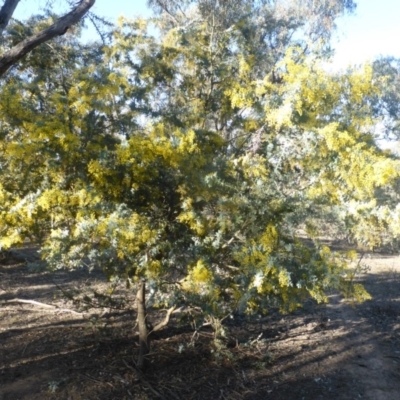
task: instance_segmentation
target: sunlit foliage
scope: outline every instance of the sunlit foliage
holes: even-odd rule
[[[101,268],[110,280],[131,283],[145,277],[152,288],[152,301],[159,305],[194,304],[211,314],[220,315],[236,310],[249,313],[266,312],[272,307],[291,312],[308,296],[325,303],[327,289],[334,287],[360,299],[367,296],[359,286],[352,293],[347,283],[354,255],[335,253],[318,241],[328,223],[369,247],[379,246],[389,225],[391,239],[398,236],[399,209],[389,202],[376,206],[377,193],[398,183],[400,168],[398,158],[376,146],[372,132],[375,122],[368,99],[379,94],[370,65],[339,75],[327,73],[320,63],[329,31],[312,42],[290,41],[286,25],[280,26],[281,8],[263,5],[270,18],[244,13],[227,24],[216,11],[213,18],[201,18],[201,10],[192,7],[186,21],[181,13],[179,26],[163,14],[148,20],[121,20],[109,45],[82,45],[73,34],[52,44],[58,58],[40,59],[42,67],[21,66],[20,74],[13,74],[1,85],[0,198],[0,248],[21,244],[26,238],[41,240],[42,254],[51,268]],[[274,33],[280,50],[276,52],[270,40]],[[258,37],[263,28],[266,36]]]

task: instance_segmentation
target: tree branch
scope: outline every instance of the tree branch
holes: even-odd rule
[[[184,307],[180,307],[180,308],[176,310],[176,306],[174,306],[169,309],[168,309],[165,317],[163,321],[162,321],[154,327],[150,333],[156,332],[168,325],[170,319],[172,314],[180,312],[183,308]]]
[[[66,309],[57,307],[58,306],[51,305],[33,300],[14,298],[15,299],[5,300],[0,300],[0,305],[4,304],[17,303],[30,304],[44,308],[54,310],[54,312],[68,312],[73,313],[73,314],[82,316],[83,314],[70,309]]]
[[[54,24],[38,33],[31,36],[21,42],[5,53],[3,55],[0,59],[0,77],[6,73],[8,69],[28,53],[41,44],[52,39],[57,36],[65,34],[69,27],[79,22],[88,11],[94,4],[96,0],[81,0],[77,6],[71,11],[56,21]],[[0,17],[5,5],[5,4],[0,12]]]
[[[20,0],[6,0],[0,11],[0,35],[1,35],[8,24]]]

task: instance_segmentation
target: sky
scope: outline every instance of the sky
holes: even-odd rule
[[[359,0],[355,14],[341,18],[338,22],[338,31],[334,34],[333,47],[337,50],[334,59],[334,69],[341,69],[354,64],[361,64],[377,57],[391,55],[400,58],[400,0]],[[96,14],[105,16],[114,21],[122,14],[127,17],[138,15],[146,16],[150,14],[146,4],[147,0],[96,0],[93,10]],[[22,0],[19,5],[14,16],[21,19],[25,16],[31,15],[33,11],[46,4],[47,0]],[[56,4],[65,4],[65,0],[55,0]]]
[[[339,68],[344,68],[349,64],[360,64],[380,56],[386,56],[390,55],[400,58],[400,0],[359,0],[357,9],[354,15],[343,17],[338,22],[338,29],[333,46],[336,50],[335,63]]]

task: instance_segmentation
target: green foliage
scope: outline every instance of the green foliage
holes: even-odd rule
[[[394,139],[398,141],[399,135],[399,120],[400,116],[399,99],[400,73],[400,60],[390,57],[376,59],[373,65],[374,76],[377,85],[381,91],[380,95],[372,98],[373,110],[374,115],[381,118],[380,131],[380,138]]]
[[[290,42],[290,30],[280,8],[262,2],[269,18],[261,19],[254,12],[242,13],[240,20],[217,9],[213,18],[199,18],[205,10],[192,7],[186,19],[179,13],[180,25],[173,25],[165,14],[150,20],[121,20],[110,45],[83,45],[73,34],[51,44],[58,56],[50,59],[32,53],[44,67],[21,65],[21,74],[14,74],[1,85],[0,218],[0,248],[8,248],[30,238],[41,238],[42,254],[51,268],[101,268],[112,282],[123,281],[129,285],[144,277],[150,284],[150,301],[156,305],[187,304],[198,306],[209,315],[220,316],[233,312],[266,313],[273,306],[284,312],[295,310],[307,296],[325,303],[328,288],[346,288],[348,296],[362,294],[358,286],[354,293],[348,284],[350,255],[333,252],[318,242],[325,223],[344,228],[359,241],[371,246],[380,245],[379,233],[399,215],[390,201],[376,209],[377,193],[399,182],[399,159],[377,147],[371,133],[375,122],[368,99],[380,92],[372,83],[373,74],[371,66],[339,75],[327,74],[319,63],[330,31],[329,24],[314,43]],[[278,52],[269,43],[272,36],[280,39]],[[157,36],[150,35],[152,25],[157,28]],[[294,26],[307,27],[304,19]],[[304,242],[304,231],[312,244]],[[392,238],[400,235],[393,227]]]

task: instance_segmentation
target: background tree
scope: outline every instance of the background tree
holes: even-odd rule
[[[373,64],[374,74],[375,80],[381,91],[381,95],[373,97],[374,112],[376,116],[381,119],[378,130],[379,139],[393,140],[398,141],[400,132],[399,122],[400,114],[399,104],[400,68],[400,60],[390,57],[376,59]]]

